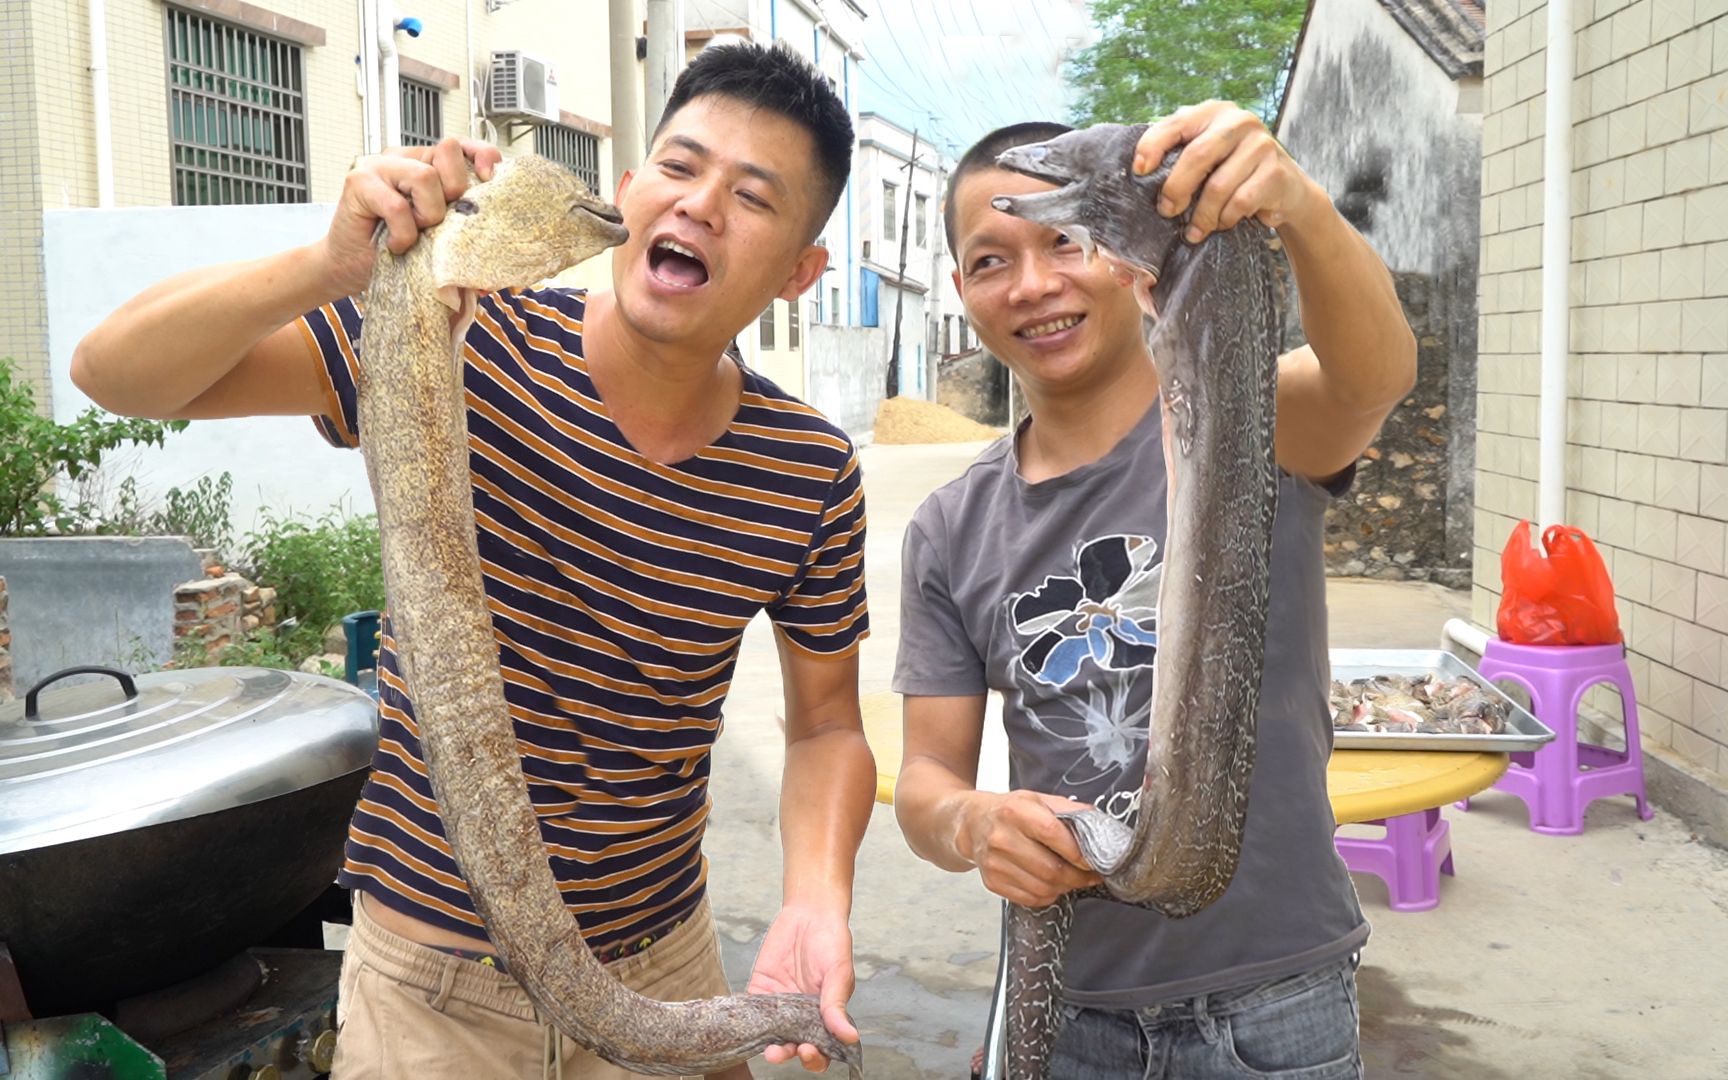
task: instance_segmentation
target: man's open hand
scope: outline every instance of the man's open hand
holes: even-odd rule
[[[804,993],[818,996],[825,1027],[843,1042],[857,1043],[860,1037],[844,1009],[855,987],[850,931],[844,915],[787,907],[782,909],[764,938],[747,990],[751,993]],[[798,1057],[808,1071],[822,1072],[829,1062],[812,1044],[785,1044],[765,1048],[764,1059],[775,1065]]]

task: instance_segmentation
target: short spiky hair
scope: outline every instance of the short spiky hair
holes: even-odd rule
[[[1074,130],[1057,122],[1032,121],[1002,127],[984,136],[965,152],[949,179],[945,195],[945,211],[943,215],[947,245],[951,256],[958,258],[955,224],[956,213],[955,198],[961,179],[972,173],[997,167],[996,160],[999,155],[1015,147],[1041,142]]]
[[[656,140],[671,117],[694,99],[719,94],[749,106],[771,109],[807,130],[814,143],[820,182],[817,219],[811,227],[810,238],[819,234],[838,202],[849,176],[854,133],[847,110],[825,76],[794,50],[780,42],[770,47],[752,43],[713,45],[699,52],[677,79],[653,136]]]

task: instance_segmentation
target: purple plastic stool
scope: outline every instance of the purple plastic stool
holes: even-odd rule
[[[1637,700],[1623,645],[1579,646],[1526,646],[1489,639],[1478,671],[1487,680],[1513,680],[1529,692],[1535,717],[1555,732],[1556,738],[1538,751],[1513,753],[1506,774],[1493,786],[1516,795],[1529,806],[1532,830],[1549,835],[1576,835],[1583,831],[1584,813],[1590,801],[1628,793],[1635,797],[1638,815],[1646,821],[1654,815],[1648,806],[1637,717]],[[1621,697],[1627,750],[1622,752],[1579,742],[1577,720],[1583,693],[1598,682],[1614,685]],[[1467,811],[1468,799],[1456,804]]]
[[[1434,908],[1439,902],[1439,873],[1454,874],[1448,825],[1437,808],[1386,819],[1378,819],[1361,823],[1385,826],[1385,838],[1369,839],[1335,837],[1335,847],[1350,871],[1375,874],[1387,883],[1390,906],[1397,911],[1422,911]]]

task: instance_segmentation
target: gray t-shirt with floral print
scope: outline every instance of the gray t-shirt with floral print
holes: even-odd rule
[[[896,690],[907,695],[957,696],[1001,692],[1013,786],[1081,798],[1121,817],[1130,812],[1144,769],[1166,520],[1166,474],[1156,405],[1105,458],[1056,478],[1032,485],[1020,478],[1012,437],[994,444],[959,478],[932,494],[916,513],[905,539]],[[1226,894],[1204,911],[1181,921],[1109,901],[1084,901],[1078,909],[1065,972],[1066,998],[1080,1005],[1129,1007],[1264,982],[1342,958],[1361,947],[1369,934],[1347,872],[1336,852],[1325,775],[1331,745],[1322,533],[1326,502],[1348,485],[1348,475],[1329,489],[1285,475],[1280,485],[1256,757],[1241,862]]]

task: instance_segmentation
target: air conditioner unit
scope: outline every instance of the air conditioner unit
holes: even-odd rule
[[[506,118],[524,118],[554,123],[560,120],[556,73],[550,63],[518,51],[510,50],[492,52],[487,99],[487,115]]]

